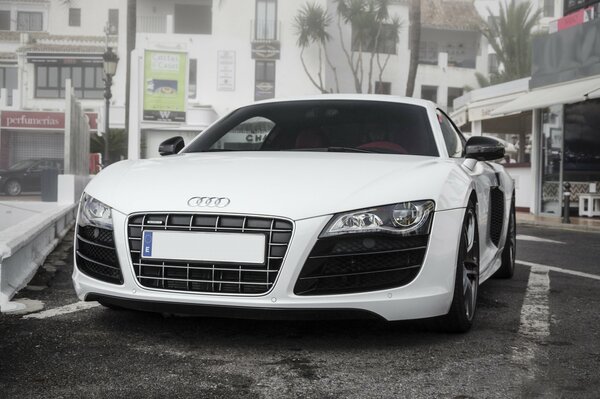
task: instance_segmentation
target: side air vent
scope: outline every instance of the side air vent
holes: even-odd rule
[[[503,225],[505,209],[504,193],[497,187],[492,187],[490,194],[490,237],[495,246],[499,245]]]

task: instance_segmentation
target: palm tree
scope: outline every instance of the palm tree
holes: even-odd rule
[[[486,37],[496,54],[499,63],[502,67],[500,71],[490,76],[490,83],[500,83],[525,77],[531,75],[531,47],[532,31],[541,16],[541,10],[533,11],[532,5],[528,2],[517,3],[515,0],[511,0],[508,5],[500,4],[500,15],[496,18],[492,17],[489,22],[485,23],[482,28],[482,34]],[[486,83],[482,79],[480,83]],[[491,17],[492,12],[488,9]]]
[[[421,25],[421,0],[411,0],[410,7],[410,50],[410,59],[409,70],[406,88],[406,96],[410,97],[413,96],[419,60]]]
[[[327,30],[331,22],[331,18],[326,11],[321,5],[314,3],[306,3],[298,12],[295,18],[294,25],[298,37],[297,44],[301,49],[300,57],[303,68],[311,83],[324,94],[329,91],[325,86],[323,77],[322,58],[324,56],[328,65],[333,72],[336,84],[336,91],[339,91],[339,86],[336,67],[334,66],[329,57],[326,46],[331,37]],[[316,78],[311,74],[304,59],[304,51],[313,44],[316,44],[318,48],[318,59],[319,63]]]
[[[355,91],[360,94],[363,90],[363,86],[365,67],[363,57],[363,53],[370,53],[367,74],[367,93],[373,93],[373,72],[375,59],[379,70],[378,79],[381,83],[383,73],[392,54],[387,53],[383,62],[381,56],[386,42],[391,42],[397,43],[400,22],[397,17],[392,18],[388,11],[390,0],[335,0],[338,15],[337,22],[342,49],[345,55],[348,65],[352,72],[354,79]],[[342,23],[352,27],[351,49],[347,49],[343,36]]]

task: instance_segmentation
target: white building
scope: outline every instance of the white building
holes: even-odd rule
[[[305,0],[165,0],[138,0],[136,51],[133,68],[137,77],[130,112],[137,118],[130,118],[129,158],[157,156],[158,143],[174,135],[181,135],[188,141],[213,121],[239,105],[266,98],[296,96],[321,92],[311,82],[302,65],[294,21]],[[420,63],[415,86],[414,96],[434,100],[444,108],[451,107],[453,99],[462,95],[465,86],[476,87],[475,72],[487,74],[487,45],[479,32],[480,18],[471,0],[427,0],[423,3]],[[176,51],[187,53],[189,60],[187,115],[185,123],[169,123],[143,120],[143,58],[145,50]],[[398,95],[405,95],[410,55],[409,42],[409,1],[397,0],[390,3],[390,18],[397,18],[400,23],[398,39],[384,44],[382,52],[378,56],[380,64],[387,63],[382,75],[375,58],[369,86],[369,66],[371,53],[363,53],[364,67],[361,92],[370,91]],[[342,23],[340,36],[335,2],[331,0],[312,1],[327,10],[332,19],[328,31],[331,37],[327,45],[328,55],[337,73],[336,79],[324,56],[320,60],[317,45],[310,46],[302,53],[306,68],[315,80],[320,69],[324,88],[329,91],[356,92],[354,78],[341,45],[342,41],[349,52],[358,58],[356,43],[352,43],[352,27]]]
[[[101,2],[90,0],[43,0],[7,1],[0,1],[0,106],[1,116],[0,145],[0,167],[4,168],[22,159],[35,158],[62,158],[65,102],[65,80],[70,79],[90,118],[91,128],[96,129],[98,114],[102,111],[104,90],[102,58],[107,43],[125,59],[126,2],[119,0],[105,0]],[[125,77],[125,62],[121,62],[114,80],[112,102],[124,109]],[[109,26],[108,40],[104,31]],[[120,127],[125,126],[121,117]]]

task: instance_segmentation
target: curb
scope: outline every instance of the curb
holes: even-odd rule
[[[517,218],[517,225],[522,226],[537,227],[550,228],[558,230],[576,231],[578,232],[593,233],[600,234],[600,226],[592,226],[572,224],[567,224],[547,222],[537,221],[519,221]]]

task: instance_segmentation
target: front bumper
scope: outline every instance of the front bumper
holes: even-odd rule
[[[454,209],[435,213],[427,251],[423,265],[417,277],[410,283],[402,287],[369,292],[335,295],[301,296],[294,294],[294,287],[302,268],[320,233],[332,216],[326,216],[296,221],[294,232],[287,255],[273,289],[267,295],[253,296],[194,293],[152,290],[141,286],[136,280],[127,247],[126,215],[113,211],[114,234],[118,258],[123,274],[123,285],[116,285],[102,282],[83,274],[75,266],[73,274],[74,287],[80,300],[93,300],[102,299],[106,302],[141,310],[166,311],[173,313],[195,313],[226,317],[243,317],[243,313],[250,314],[260,314],[259,318],[279,319],[286,309],[290,318],[307,318],[301,315],[313,313],[326,316],[337,311],[341,314],[376,315],[389,321],[432,317],[447,314],[452,300],[456,268],[455,262],[460,228],[464,214],[464,209]]]

